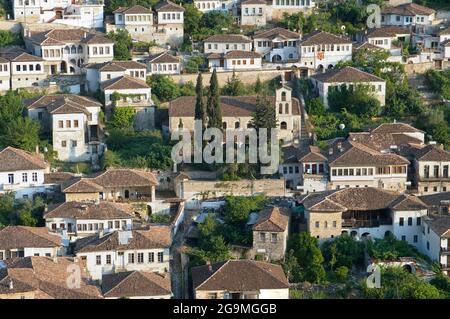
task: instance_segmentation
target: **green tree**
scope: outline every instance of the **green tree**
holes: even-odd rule
[[[199,21],[201,20],[202,14],[193,3],[185,3],[187,4],[183,4],[184,10],[185,8],[184,17],[184,31],[187,36],[197,36],[199,32]]]
[[[202,76],[200,72],[197,77],[196,90],[196,94],[195,115],[195,119],[197,120],[201,120],[202,122],[202,128],[205,128],[207,123],[206,113],[204,104],[203,99],[203,91]]]
[[[7,193],[2,196],[0,196],[0,228],[1,228],[10,224],[11,216],[12,211],[13,213],[14,201],[14,194],[12,193]]]
[[[355,240],[350,236],[346,235],[342,235],[335,239],[324,242],[322,246],[322,252],[325,260],[329,265],[331,270],[344,266],[347,268],[352,268],[352,266],[357,265],[361,266],[364,261],[364,244]]]
[[[40,126],[38,122],[30,119],[29,117],[24,118],[22,117],[18,117],[5,125],[3,131],[1,136],[0,134],[0,145],[4,147],[9,146],[15,147],[29,151],[34,151],[36,147],[40,143],[39,134],[40,130]]]
[[[254,86],[254,90],[257,95],[262,94],[264,89],[264,87],[260,79],[259,75],[258,74],[257,79]]]
[[[222,89],[222,95],[229,96],[240,96],[245,95],[245,91],[246,89],[244,84],[239,78],[236,74],[234,70],[233,71],[231,78],[228,78],[226,83],[224,87]]]
[[[380,102],[375,98],[367,85],[357,84],[350,87],[344,84],[338,87],[334,87],[330,88],[328,96],[328,102],[330,109],[336,112],[340,112],[344,110],[357,115],[371,117],[379,114],[380,108]]]
[[[109,124],[111,128],[122,129],[133,129],[134,120],[135,116],[135,111],[133,107],[115,107],[113,110],[112,116],[111,120]]]
[[[156,95],[158,99],[162,102],[166,102],[174,99],[180,96],[180,89],[171,78],[165,75],[154,74],[149,78],[148,83],[152,89],[152,93]]]
[[[114,60],[131,60],[131,50],[133,46],[132,38],[131,37],[127,30],[123,29],[119,29],[115,31],[111,31],[106,35],[110,40],[114,41]]]
[[[13,45],[21,45],[24,43],[20,34],[13,33],[10,31],[4,30],[0,30],[0,48]]]
[[[207,112],[208,120],[208,127],[212,127],[222,129],[222,115],[220,103],[219,86],[215,68],[211,76],[209,89],[206,108]]]
[[[276,110],[275,108],[266,96],[262,95],[263,96],[257,96],[255,111],[252,117],[251,124],[257,131],[261,128],[265,128],[269,129],[277,127]]]

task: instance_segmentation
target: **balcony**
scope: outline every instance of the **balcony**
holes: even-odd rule
[[[440,251],[441,255],[450,255],[450,247],[441,247]]]
[[[366,228],[379,227],[382,225],[392,225],[392,219],[390,218],[384,218],[386,219],[370,220],[365,220],[347,219],[343,219],[342,224],[342,228]]]

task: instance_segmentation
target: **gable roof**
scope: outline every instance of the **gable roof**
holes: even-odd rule
[[[107,298],[134,297],[154,296],[171,295],[171,285],[170,276],[150,272],[138,271],[131,271],[127,272],[121,272],[113,274],[102,275],[102,290],[103,296]]]
[[[2,57],[12,62],[43,62],[44,60],[43,58],[29,54],[25,52],[19,52],[21,51],[17,52],[12,52],[4,53],[3,52]]]
[[[225,117],[248,116],[252,116],[255,110],[257,97],[255,96],[221,96],[220,99],[222,114]],[[194,117],[195,111],[195,96],[183,96],[169,102],[169,117]],[[292,98],[292,110],[293,115],[300,115],[300,103],[298,99]],[[275,96],[267,96],[268,99],[275,108]],[[206,106],[206,97],[204,97],[204,102]]]
[[[419,210],[423,210],[427,209],[427,205],[422,201],[418,197],[409,195],[402,194],[390,204],[390,208],[397,211],[402,211]]]
[[[131,219],[132,217],[131,212],[126,210],[124,205],[121,205],[111,202],[89,203],[73,202],[65,202],[61,204],[49,205],[48,210],[44,215],[44,219],[53,218],[71,218],[79,220],[92,219],[104,220],[111,219]]]
[[[310,77],[316,80],[325,83],[338,83],[349,82],[353,83],[358,82],[385,82],[385,80],[372,74],[365,72],[353,67],[348,66],[341,69],[335,69],[322,73],[318,73]]]
[[[444,238],[450,239],[450,216],[440,215],[434,214],[426,217],[425,216],[425,221],[436,234],[441,237]]]
[[[215,263],[210,266],[206,265],[192,268],[192,277],[194,289],[203,291],[214,290],[241,291],[249,291],[261,289],[287,289],[289,286],[285,275],[281,266],[263,262],[248,260],[230,260],[223,262]]]
[[[428,195],[419,196],[422,202],[426,203],[432,211],[438,211],[439,206],[441,205],[443,201],[450,201],[450,192],[439,192],[441,193],[437,193]]]
[[[255,39],[272,39],[278,37],[280,37],[288,39],[298,39],[300,38],[300,34],[280,27],[275,27],[277,28],[274,28],[256,33],[253,37]]]
[[[390,6],[385,7],[382,11],[382,14],[394,14],[407,16],[422,15],[430,15],[435,13],[437,12],[433,9],[413,3],[408,3],[392,7]]]
[[[9,172],[23,170],[39,170],[46,169],[47,166],[44,160],[39,156],[35,154],[32,154],[23,150],[9,146],[0,151],[0,172]]]
[[[427,145],[418,151],[416,157],[418,160],[425,161],[450,161],[450,152],[442,149],[434,145]]]
[[[150,88],[145,81],[138,79],[135,78],[128,75],[124,75],[114,79],[106,81],[101,85],[103,90],[115,90],[136,89],[141,89],[146,88],[144,89]]]
[[[152,226],[147,230],[132,230],[127,232],[131,233],[131,237],[127,244],[121,244],[119,240],[119,231],[110,232],[102,236],[99,233],[91,236],[79,239],[76,243],[75,250],[76,254],[81,253],[94,252],[101,251],[122,250],[148,249],[165,248],[169,248],[172,242],[171,235],[171,228],[167,226]]]
[[[373,133],[424,133],[424,132],[410,125],[410,124],[398,122],[393,122],[395,123],[383,123],[378,126],[371,131]]]
[[[71,29],[53,29],[46,31],[29,31],[30,35],[25,31],[25,38],[37,44],[42,45],[62,45],[66,43],[70,43],[105,44],[113,44],[114,42],[103,35],[102,34],[94,33],[88,30],[81,28],[75,28]]]
[[[314,32],[307,34],[304,38],[300,43],[300,46],[321,45],[319,44],[352,44],[352,41],[346,38],[341,37],[324,31],[314,31]]]
[[[113,13],[134,14],[152,14],[152,13],[151,9],[144,7],[140,5],[135,5],[131,7],[120,7],[113,11]]]
[[[283,232],[287,229],[289,218],[289,213],[287,209],[279,207],[267,207],[262,210],[259,214],[256,222],[253,227],[253,231],[264,231],[279,232]]]
[[[205,43],[207,42],[218,43],[252,43],[251,39],[243,35],[239,34],[217,34],[209,37],[202,41]]]
[[[100,290],[95,286],[88,283],[86,270],[85,272],[79,261],[68,257],[57,257],[56,263],[53,258],[47,257],[21,257],[10,259],[4,261],[6,268],[0,268],[0,294],[11,294],[23,292],[35,292],[35,298],[42,299],[94,299],[101,298]],[[80,288],[68,288],[67,283],[67,270],[69,266],[75,264],[79,264],[81,271],[81,275]],[[12,281],[12,289],[10,287]]]
[[[131,69],[145,69],[147,68],[145,64],[134,61],[111,61],[99,65],[98,69],[101,71],[117,72],[124,71]]]
[[[298,155],[298,161],[301,162],[322,162],[327,161],[327,160],[326,156],[322,154],[322,152],[319,147],[310,145],[306,148],[303,149]]]
[[[179,63],[180,61],[178,58],[166,52],[165,52],[158,55],[150,57],[149,62],[150,63]]]
[[[57,247],[61,246],[61,238],[57,235],[49,233],[48,229],[45,227],[38,227],[16,226],[8,226],[0,230],[0,250],[16,249],[27,248],[50,248]]]
[[[408,146],[411,144],[418,145],[423,144],[421,140],[406,134],[402,133],[378,133],[371,131],[373,132],[353,132],[349,133],[348,140],[356,142],[364,145],[371,148],[379,151],[384,150],[390,149],[391,146],[396,145],[397,147],[404,146]]]
[[[186,10],[181,6],[176,4],[168,0],[164,0],[155,5],[154,8],[156,12],[183,12]]]
[[[367,34],[367,38],[382,37],[394,37],[400,34],[410,34],[411,32],[408,28],[396,26],[384,26],[380,28],[377,28],[369,29]]]
[[[45,108],[49,114],[62,114],[83,113],[87,114],[91,113],[85,108],[94,107],[98,108],[102,106],[100,102],[94,99],[94,98],[70,94],[55,94],[51,95],[47,95],[31,99],[25,100],[24,103],[25,107],[30,110],[30,109]]]

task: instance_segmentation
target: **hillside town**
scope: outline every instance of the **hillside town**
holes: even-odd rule
[[[450,6],[448,1],[426,0],[14,0],[0,2],[0,217],[0,299],[450,299]]]

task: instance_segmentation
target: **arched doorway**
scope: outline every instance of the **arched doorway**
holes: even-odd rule
[[[124,195],[125,199],[128,199],[129,197],[129,190],[125,190]]]
[[[384,235],[384,237],[388,237],[392,235],[392,232],[390,231],[386,231]]]
[[[277,54],[278,55],[274,55],[272,58],[272,62],[280,62],[282,61],[282,57],[281,56]]]
[[[328,67],[329,70],[333,69],[333,65],[331,64],[329,64]]]
[[[324,71],[324,67],[321,63],[317,68],[318,73],[323,73]]]
[[[413,271],[413,269],[411,265],[407,264],[404,264],[402,268],[407,272],[412,273]]]
[[[348,235],[348,233],[345,229],[344,231],[341,231],[341,235]]]
[[[354,238],[355,237],[357,236],[357,231],[353,230],[352,232],[351,230],[350,236]]]
[[[361,238],[364,239],[368,239],[370,237],[370,233],[366,232],[362,234]]]

